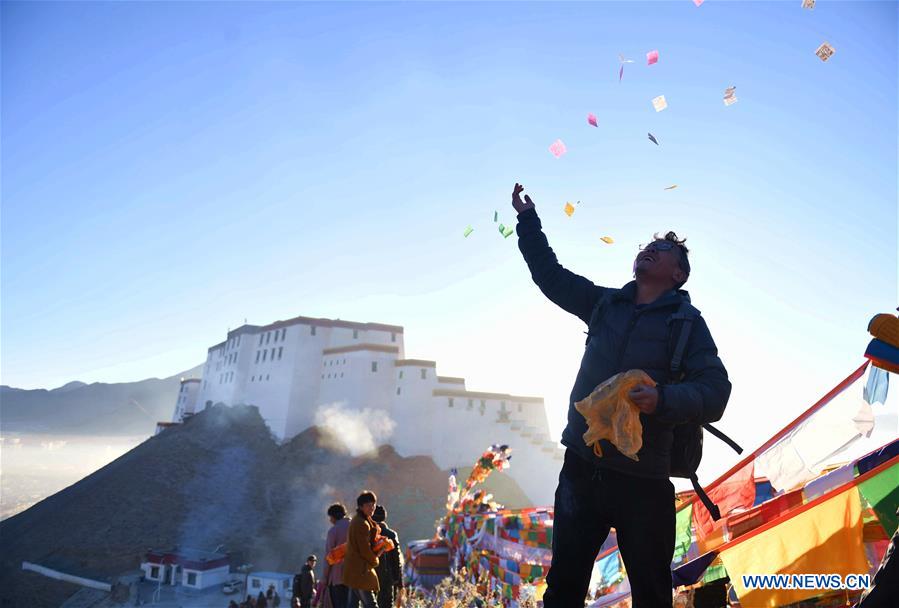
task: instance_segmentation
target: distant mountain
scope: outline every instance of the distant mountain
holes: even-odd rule
[[[182,377],[201,377],[202,365],[164,379],[154,378],[136,382],[110,384],[73,381],[52,390],[41,389],[27,390],[0,385],[0,415],[4,433],[27,433],[85,435],[151,435],[155,430],[156,422],[170,420],[174,410]]]
[[[242,563],[253,563],[256,570],[296,571],[310,552],[321,556],[328,523],[325,514],[327,505],[338,499],[351,506],[361,489],[372,489],[388,509],[388,520],[404,541],[433,536],[435,521],[443,514],[448,472],[440,470],[430,457],[401,457],[388,445],[365,457],[353,457],[334,450],[318,428],[310,428],[283,445],[277,445],[255,407],[217,405],[151,438],[103,468],[23,512],[0,522],[3,550],[0,554],[0,606],[57,606],[78,589],[20,569],[23,560],[98,579],[108,579],[137,566],[147,548],[185,547],[212,550],[221,545]],[[488,489],[508,505],[527,504],[527,498],[511,478],[501,474]]]

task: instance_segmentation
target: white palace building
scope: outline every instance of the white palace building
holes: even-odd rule
[[[302,317],[297,317],[263,326],[245,325],[229,332],[225,341],[209,348],[202,379],[183,379],[172,423],[160,423],[159,430],[216,403],[255,405],[275,436],[283,442],[313,425],[319,407],[342,402],[348,410],[384,410],[397,425],[387,441],[403,456],[429,455],[441,469],[470,466],[491,443],[510,444],[514,454],[509,472],[535,505],[551,505],[563,454],[560,444],[551,440],[543,398],[466,390],[464,378],[438,376],[435,361],[405,358],[402,326]]]

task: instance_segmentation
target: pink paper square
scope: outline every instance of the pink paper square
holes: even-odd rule
[[[703,4],[704,0],[693,0],[694,5],[698,7],[702,4]]]
[[[565,154],[567,150],[563,142],[558,138],[554,143],[550,145],[549,150],[556,158],[558,158]]]
[[[595,127],[598,127],[597,118],[593,113],[588,113],[587,118],[587,122],[591,125]]]
[[[658,50],[654,50],[647,53],[647,64],[650,65],[657,63],[659,58],[659,54]]]

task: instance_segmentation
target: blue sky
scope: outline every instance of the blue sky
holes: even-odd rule
[[[491,219],[515,223],[509,195],[516,180],[527,186],[562,264],[602,285],[627,283],[633,256],[653,232],[671,229],[688,238],[694,272],[686,287],[711,327],[736,389],[722,426],[752,447],[861,364],[869,317],[897,306],[897,2],[820,2],[809,12],[799,2],[675,2],[650,3],[7,3],[2,9],[2,384],[51,388],[72,380],[115,382],[166,376],[198,364],[229,328],[303,315],[398,324],[405,326],[407,356],[437,359],[439,374],[465,376],[471,389],[543,395],[560,423],[584,344],[581,323],[545,300],[531,280],[514,240],[500,237]],[[814,55],[824,40],[837,50],[826,64]],[[561,137],[569,152],[558,160],[546,148]],[[634,60],[618,83],[618,53]],[[655,113],[650,99],[665,94],[669,109]],[[726,108],[721,97],[733,85],[739,102]],[[582,201],[572,219],[562,213],[565,201]],[[660,62],[647,67],[645,53],[659,49]],[[586,113],[596,113],[600,127],[587,126]]]

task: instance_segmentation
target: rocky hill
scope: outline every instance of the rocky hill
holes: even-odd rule
[[[255,407],[218,405],[146,441],[98,471],[27,510],[0,523],[0,603],[4,606],[57,606],[77,589],[21,570],[21,561],[30,561],[79,575],[111,580],[121,572],[137,567],[147,548],[187,547],[210,550],[220,547],[239,556],[240,563],[253,563],[256,569],[294,571],[310,551],[320,555],[327,526],[326,506],[337,499],[350,504],[361,489],[373,489],[388,508],[390,522],[404,540],[432,536],[435,520],[443,514],[447,475],[428,457],[402,458],[389,445],[360,458],[341,452],[314,427],[281,446],[274,441]],[[511,504],[526,504],[526,498],[511,479],[502,474],[490,489],[498,498]]]
[[[129,383],[86,383],[74,381],[52,390],[40,389],[29,390],[0,385],[0,417],[3,418],[3,433],[29,433],[83,435],[148,435],[154,433],[156,422],[171,420],[182,377],[200,377],[202,365],[191,369],[164,379],[155,378]]]

